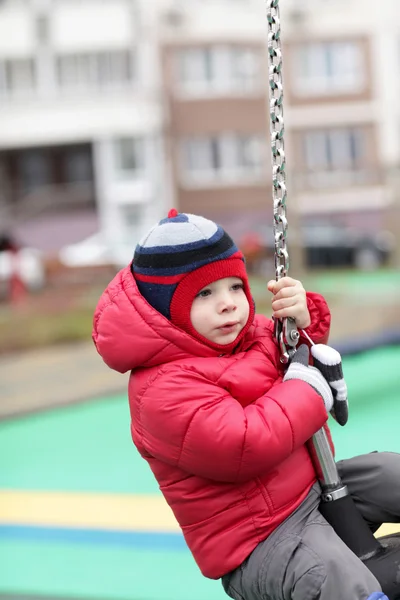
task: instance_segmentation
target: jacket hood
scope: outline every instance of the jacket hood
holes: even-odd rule
[[[120,271],[110,283],[102,295],[97,305],[94,316],[92,337],[98,352],[109,367],[122,373],[141,367],[151,367],[192,356],[210,357],[218,356],[219,352],[210,348],[175,326],[166,318],[149,305],[140,293],[129,266]]]

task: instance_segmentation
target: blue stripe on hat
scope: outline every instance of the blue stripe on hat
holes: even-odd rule
[[[225,252],[218,255],[213,255],[212,259],[210,257],[197,261],[177,267],[157,268],[158,269],[146,268],[140,268],[135,265],[134,268],[134,272],[143,275],[166,276],[170,276],[182,274],[192,271],[205,265],[210,263],[229,258],[239,250],[234,246]]]
[[[164,224],[173,222],[178,223],[189,222],[189,220],[188,216],[184,213],[180,213],[175,217],[168,217],[164,219],[160,220],[159,225],[163,225]]]
[[[139,281],[138,278],[136,281],[139,291],[142,295],[150,304],[149,299],[151,299],[151,306],[168,319],[170,319],[170,306],[172,298],[178,284],[171,284],[167,285],[163,284],[157,284]]]

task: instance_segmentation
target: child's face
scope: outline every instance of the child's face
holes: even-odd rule
[[[197,295],[192,304],[190,316],[192,325],[198,333],[212,342],[221,345],[227,345],[234,341],[246,324],[249,316],[250,307],[244,290],[242,280],[236,277],[228,277],[216,281],[203,288]]]

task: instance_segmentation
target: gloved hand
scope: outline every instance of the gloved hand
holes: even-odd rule
[[[302,344],[297,350],[293,357],[284,377],[283,381],[298,379],[304,381],[310,385],[323,399],[327,412],[330,412],[333,406],[333,396],[331,388],[319,369],[309,365],[309,349],[306,344]]]
[[[347,386],[343,376],[342,361],[340,353],[332,347],[322,344],[316,344],[311,347],[311,352],[314,359],[314,365],[322,374],[328,383],[332,391],[334,400],[333,407],[331,411],[332,415],[339,424],[343,426],[347,423],[348,417],[348,399]]]

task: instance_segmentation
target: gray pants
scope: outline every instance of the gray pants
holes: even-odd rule
[[[318,511],[320,489],[317,483],[298,509],[263,542],[259,544],[242,565],[221,579],[227,594],[236,600],[365,600],[374,592],[382,591],[378,581],[357,557],[346,546]],[[347,486],[360,512],[374,531],[384,522],[400,522],[400,454],[379,452],[360,456],[338,462],[337,466],[343,483]]]

